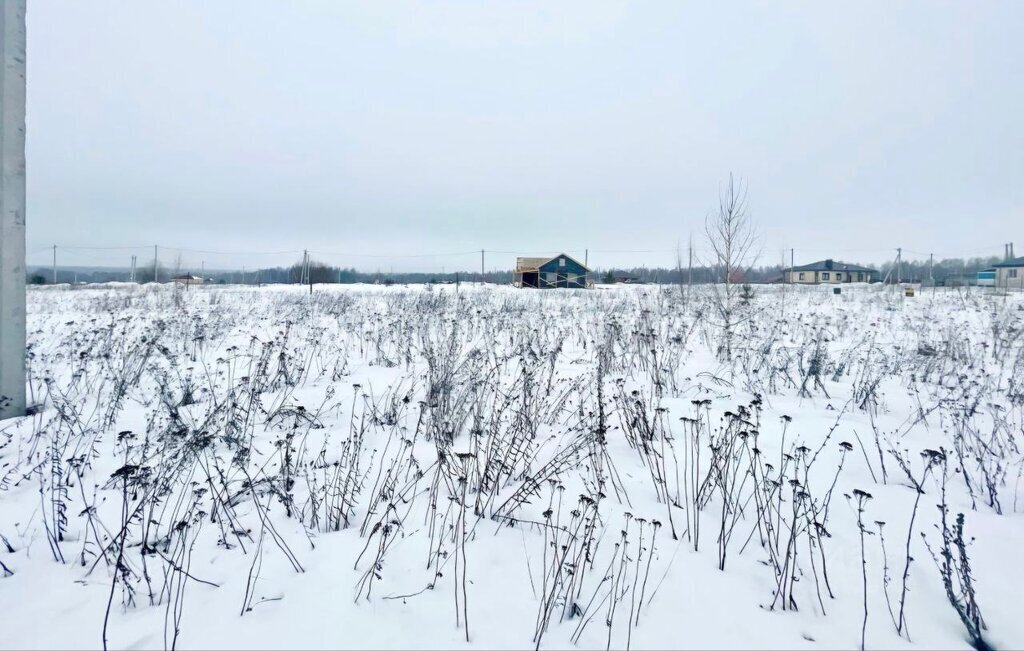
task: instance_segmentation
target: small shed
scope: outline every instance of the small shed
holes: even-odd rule
[[[975,284],[979,286],[986,286],[991,287],[996,285],[997,270],[994,267],[979,271],[976,273]]]
[[[545,289],[550,288],[573,288],[582,289],[590,286],[588,279],[589,269],[570,256],[563,253],[552,257],[518,257],[513,280],[513,286]]]
[[[205,281],[204,277],[188,274],[182,274],[180,275],[176,275],[172,277],[172,282],[176,284],[189,285],[202,285]]]

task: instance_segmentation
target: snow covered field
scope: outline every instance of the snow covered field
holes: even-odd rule
[[[342,286],[189,288],[123,285],[94,289],[33,288],[29,293],[30,374],[38,415],[0,423],[0,642],[3,648],[661,648],[893,648],[1023,648],[1024,522],[1024,302],[1021,297],[939,290],[907,298],[882,286],[763,288],[724,317],[709,288],[623,287],[541,292],[498,287],[394,287]]]

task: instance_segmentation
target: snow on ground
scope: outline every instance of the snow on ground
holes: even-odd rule
[[[670,648],[858,648],[1021,648],[1024,638],[1016,587],[1023,584],[1024,355],[1021,296],[927,289],[911,299],[882,286],[756,288],[753,299],[722,305],[712,288],[621,287],[545,292],[465,285],[433,287],[316,286],[178,288],[122,285],[86,289],[40,288],[29,291],[30,385],[40,413],[0,424],[0,647],[7,648]]]

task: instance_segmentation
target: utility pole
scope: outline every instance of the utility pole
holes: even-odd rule
[[[53,284],[57,284],[57,245],[53,245],[53,260],[52,264]]]
[[[26,56],[26,0],[3,0],[0,4],[0,419],[22,416],[26,414],[26,302],[25,273],[26,259],[25,238],[26,216],[25,206]]]
[[[902,282],[902,249],[897,247],[897,285],[900,285]]]
[[[154,283],[159,283],[158,270],[158,246],[154,244],[154,263],[153,267],[154,273]]]
[[[481,283],[485,282],[484,281],[485,275],[485,252],[482,248],[480,252],[481,254]]]
[[[309,292],[311,296],[313,292],[313,284],[311,276],[311,271],[310,267],[311,265],[309,257],[308,250],[304,250],[305,266],[305,273],[306,277],[309,287]]]
[[[205,260],[201,260],[201,276],[204,280],[205,283]]]
[[[679,242],[677,241],[675,253],[676,255],[676,266],[675,273],[676,271],[675,283],[677,284],[679,292],[679,296],[684,302],[684,309],[686,304],[686,291],[684,288],[684,279],[682,271],[682,261],[681,248]]]
[[[934,287],[933,266],[933,255],[931,252],[929,255],[929,280],[930,284]]]
[[[790,275],[790,281],[792,284],[794,275],[795,263],[795,249],[791,247],[791,252]]]
[[[786,276],[785,267],[785,251],[783,248],[781,251],[781,259],[780,270],[783,276],[782,290],[781,313],[784,319],[785,313],[785,309],[786,287],[787,284],[785,276]]]
[[[137,256],[132,254],[131,261],[131,268],[129,281],[134,283],[136,280],[136,266]]]
[[[693,271],[693,260],[692,237],[692,232],[689,237],[688,246],[688,270],[687,305],[692,291]]]

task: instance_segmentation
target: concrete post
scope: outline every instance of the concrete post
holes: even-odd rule
[[[26,0],[0,0],[0,123],[0,419],[24,415],[26,408],[25,354],[26,340],[25,276],[26,272],[25,222],[26,40]]]

